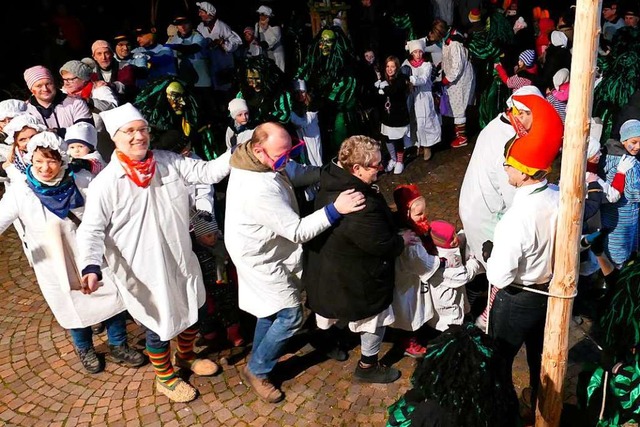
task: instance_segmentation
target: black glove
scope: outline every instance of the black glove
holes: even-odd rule
[[[198,216],[199,218],[205,220],[203,221],[211,222],[213,221],[213,217],[211,213],[203,210],[198,210]]]
[[[260,47],[266,51],[269,50],[269,46],[267,42],[266,41],[263,41],[259,42]]]
[[[493,249],[493,242],[488,240],[483,243],[482,248],[482,256],[484,261],[487,262],[490,257]]]
[[[90,172],[91,172],[92,166],[92,165],[91,161],[85,159],[77,158],[73,158],[69,164],[70,169],[75,173],[79,172],[80,170],[84,169]]]

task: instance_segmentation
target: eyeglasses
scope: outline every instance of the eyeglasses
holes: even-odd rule
[[[69,83],[74,81],[78,79],[77,75],[76,77],[68,78],[64,78],[62,79],[64,83]]]
[[[263,150],[263,152],[271,164],[272,170],[277,171],[281,169],[290,159],[292,157],[297,157],[301,155],[303,151],[305,145],[305,141],[299,141],[299,143],[293,146],[284,153],[274,160]]]
[[[143,128],[133,129],[128,129],[126,130],[118,129],[117,132],[121,132],[125,134],[131,138],[134,138],[135,134],[139,131],[142,135],[146,135],[149,134],[151,128],[147,127],[141,127]]]
[[[382,163],[380,161],[379,163],[367,166],[364,166],[364,168],[369,169],[375,169],[379,171],[383,170],[384,167]]]

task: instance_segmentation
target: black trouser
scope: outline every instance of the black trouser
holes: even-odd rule
[[[530,376],[530,385],[532,389],[532,404],[534,406],[540,379],[541,361],[548,296],[521,290],[510,286],[497,293],[490,312],[490,323],[489,334],[496,339],[499,351],[507,361],[506,366],[511,376],[513,361],[522,345],[525,343]]]

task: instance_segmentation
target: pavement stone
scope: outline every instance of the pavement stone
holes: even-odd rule
[[[234,349],[211,353],[207,356],[222,363],[222,373],[210,378],[188,378],[200,391],[200,397],[192,403],[174,403],[154,391],[153,374],[150,364],[138,369],[126,368],[107,362],[105,371],[95,375],[85,373],[74,351],[67,332],[56,323],[41,294],[22,251],[18,237],[12,228],[0,236],[0,290],[5,306],[0,321],[0,382],[0,426],[151,426],[382,426],[386,420],[386,408],[410,387],[409,380],[417,361],[404,357],[394,364],[402,373],[401,379],[390,385],[370,385],[353,382],[352,377],[359,355],[359,347],[353,348],[346,363],[328,360],[305,343],[283,358],[277,369],[286,396],[283,402],[275,405],[264,403],[241,382],[238,372],[246,363],[246,351]],[[402,175],[384,175],[379,184],[388,202],[393,203],[391,192],[397,184],[415,182],[428,200],[431,219],[445,219],[460,225],[457,213],[458,193],[467,163],[473,148],[472,144],[462,149],[437,151],[431,161],[413,160]],[[576,349],[569,363],[566,398],[569,403],[575,403],[575,382],[581,361],[594,353],[578,326],[571,329],[571,345]],[[525,359],[521,353],[514,364],[514,380],[518,389],[524,387],[528,375]],[[140,327],[130,321],[128,328],[130,345],[143,349],[144,335]],[[95,337],[97,351],[104,354],[108,348],[103,334]],[[385,341],[381,354],[389,352],[391,344]]]

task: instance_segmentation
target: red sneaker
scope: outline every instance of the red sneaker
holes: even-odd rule
[[[406,341],[405,342],[405,348],[404,355],[413,358],[424,358],[427,348],[418,343],[415,337],[413,337]]]
[[[468,144],[466,136],[459,136],[451,142],[450,146],[453,148],[458,148],[466,146]]]

